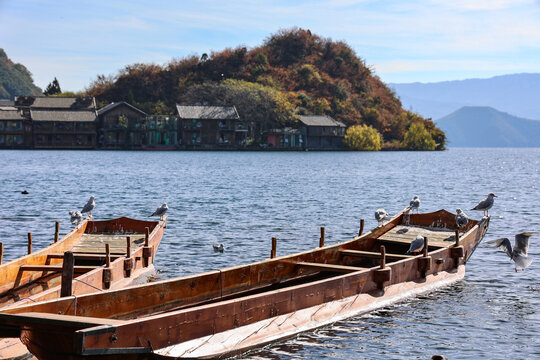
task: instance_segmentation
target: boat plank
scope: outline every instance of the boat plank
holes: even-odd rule
[[[357,250],[341,250],[339,251],[342,256],[362,257],[375,258],[380,258],[381,254],[380,252],[361,251]],[[400,260],[410,258],[414,256],[410,255],[396,254],[390,253],[386,253],[385,255],[387,259],[395,259]]]
[[[348,273],[367,269],[368,268],[349,266],[319,263],[307,262],[297,262],[296,265],[313,269],[321,271],[327,271],[344,273]]]

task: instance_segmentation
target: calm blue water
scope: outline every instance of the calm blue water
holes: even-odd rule
[[[421,211],[463,208],[471,217],[478,218],[482,215],[468,210],[491,191],[499,196],[491,212],[492,220],[486,239],[508,237],[525,230],[540,231],[540,149],[453,149],[443,152],[316,153],[182,152],[0,151],[0,238],[5,244],[4,262],[25,254],[27,232],[33,232],[34,250],[43,247],[53,239],[55,220],[60,221],[62,235],[69,230],[69,211],[82,208],[91,194],[96,196],[95,219],[124,216],[144,218],[165,200],[169,205],[169,223],[155,262],[161,279],[261,260],[269,256],[272,236],[278,237],[278,255],[301,251],[317,246],[320,226],[326,226],[327,243],[346,241],[358,232],[359,218],[366,218],[366,228],[377,226],[372,213],[381,206],[392,214],[405,207],[414,195],[421,196]],[[530,254],[536,259],[527,271],[515,273],[511,261],[503,254],[482,243],[469,262],[465,279],[446,289],[289,339],[243,356],[252,359],[425,359],[441,353],[452,359],[517,359],[540,358],[540,285],[540,235],[531,240]],[[213,242],[223,242],[227,248],[223,254],[212,252]]]

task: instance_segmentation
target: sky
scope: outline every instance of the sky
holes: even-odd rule
[[[540,0],[388,0],[384,1],[324,0],[315,1],[231,0],[166,1],[112,0],[72,1],[0,0],[0,31],[3,35],[0,44],[12,61],[25,65],[33,75],[35,84],[43,89],[56,77],[64,91],[83,91],[99,74],[114,75],[127,65],[135,63],[167,64],[171,60],[241,46],[252,48],[262,45],[267,38],[281,29],[299,27],[325,38],[346,42],[385,83],[433,82],[471,78],[487,78],[498,75],[528,72],[540,73]]]

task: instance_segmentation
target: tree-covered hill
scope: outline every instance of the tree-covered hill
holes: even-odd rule
[[[8,57],[4,50],[0,48],[0,98],[5,99],[12,99],[18,95],[42,95],[42,92],[40,88],[34,85],[32,75],[24,65],[13,63]]]
[[[88,95],[96,96],[98,103],[104,104],[114,101],[127,101],[149,113],[173,113],[175,103],[205,103],[215,105],[236,105],[241,117],[257,123],[261,129],[282,125],[292,125],[303,114],[329,115],[347,125],[364,124],[374,127],[382,136],[386,144],[399,144],[412,123],[422,123],[440,147],[444,147],[445,136],[431,121],[403,109],[401,103],[392,90],[380,80],[346,43],[332,40],[315,35],[308,30],[294,28],[280,31],[266,39],[261,46],[250,49],[241,47],[173,60],[164,66],[153,64],[131,64],[122,69],[114,76],[98,76],[86,90]]]

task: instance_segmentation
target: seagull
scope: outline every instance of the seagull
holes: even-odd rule
[[[380,208],[381,209],[377,209],[375,213],[375,219],[379,222],[377,223],[382,223],[386,218],[389,215],[384,209]],[[381,224],[378,225],[381,226]]]
[[[473,210],[484,211],[484,216],[488,215],[488,210],[492,207],[494,202],[494,198],[497,197],[494,193],[489,193],[487,197],[479,202],[475,207],[470,210]]]
[[[418,209],[420,205],[420,200],[418,196],[414,196],[414,198],[410,201],[409,210],[416,210],[418,214]]]
[[[419,235],[410,243],[410,247],[406,254],[416,253],[422,251],[424,247],[424,238],[422,235]]]
[[[519,269],[523,270],[531,264],[533,260],[529,257],[527,255],[529,244],[529,237],[536,233],[534,232],[523,232],[515,235],[515,240],[513,249],[509,238],[502,238],[491,241],[488,242],[495,245],[494,246],[504,251],[515,263],[515,272]]]
[[[456,217],[455,217],[458,228],[464,227],[468,222],[468,216],[459,208],[457,209],[456,210]]]
[[[219,252],[223,253],[224,251],[224,247],[223,243],[217,244],[215,243],[212,245],[215,252]]]
[[[168,210],[169,209],[166,203],[164,203],[156,209],[150,216],[160,216],[160,220],[163,216]]]
[[[86,204],[83,208],[81,212],[82,213],[89,213],[89,215],[91,215],[91,211],[95,208],[95,203],[94,199],[95,199],[94,195],[91,195],[90,198]]]
[[[76,210],[74,211],[69,211],[70,216],[71,216],[70,220],[72,224],[76,226],[83,220],[83,216],[81,212]]]

